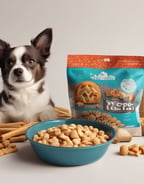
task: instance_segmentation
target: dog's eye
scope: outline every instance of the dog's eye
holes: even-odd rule
[[[15,64],[14,63],[10,58],[7,63],[8,66],[11,67]]]
[[[32,66],[35,62],[35,60],[31,59],[29,61],[30,66],[31,64]]]

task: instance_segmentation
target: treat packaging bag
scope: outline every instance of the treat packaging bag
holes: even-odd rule
[[[126,129],[130,132],[132,136],[141,136],[141,127],[139,111],[140,103],[142,98],[142,94],[144,86],[144,56],[115,56],[93,55],[68,55],[67,70],[68,85],[70,104],[73,118],[88,119],[108,124],[116,128],[118,127],[122,127]]]

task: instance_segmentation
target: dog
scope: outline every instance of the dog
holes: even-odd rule
[[[55,105],[51,98],[49,94],[49,90],[45,79],[46,77],[46,69],[45,65],[50,55],[50,51],[52,40],[52,28],[47,28],[38,34],[35,38],[31,40],[31,44],[22,46],[13,47],[11,48],[10,44],[3,40],[0,40],[0,65],[3,84],[3,88],[0,94],[0,123],[12,122],[21,121],[43,121],[57,119],[57,116],[54,110]]]

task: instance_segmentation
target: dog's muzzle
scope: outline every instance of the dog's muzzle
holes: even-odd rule
[[[19,88],[20,87],[29,85],[33,83],[33,75],[31,71],[32,70],[30,70],[23,66],[14,66],[14,68],[12,68],[9,74],[8,82],[12,85]]]

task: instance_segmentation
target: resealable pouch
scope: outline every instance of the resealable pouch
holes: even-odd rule
[[[139,111],[140,102],[141,102],[144,85],[144,56],[117,56],[95,55],[68,55],[67,68],[68,87],[70,103],[73,118],[89,119],[100,122],[109,124],[115,128],[120,127],[126,128],[130,132],[132,136],[141,136],[141,127]]]

